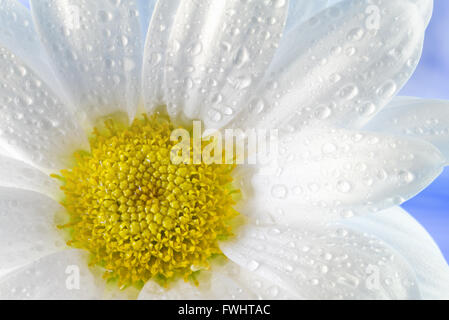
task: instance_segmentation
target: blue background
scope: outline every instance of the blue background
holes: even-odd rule
[[[449,1],[445,0],[434,0],[434,13],[426,34],[423,56],[417,69],[413,76],[400,94],[419,97],[449,99]],[[429,232],[433,237],[443,252],[448,262],[449,260],[449,168],[447,168],[442,175],[427,188],[418,195],[404,204],[403,207],[411,213]]]
[[[419,65],[415,73],[406,86],[402,90],[401,95],[415,96],[429,98],[437,98],[449,100],[449,37],[447,33],[449,32],[449,1],[445,0],[434,0],[434,12],[433,17],[427,31],[423,55]],[[428,231],[433,237],[440,247],[449,262],[449,167],[443,174],[426,189],[418,195],[404,204],[403,207],[411,213]],[[28,4],[28,0],[20,0],[24,4]]]

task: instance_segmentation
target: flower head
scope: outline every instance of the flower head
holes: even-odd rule
[[[114,295],[154,299],[167,298],[304,298],[308,299],[445,298],[449,291],[449,267],[429,235],[398,205],[418,193],[439,175],[448,157],[447,102],[395,97],[418,64],[433,4],[432,0],[254,1],[191,0],[149,1],[31,0],[31,11],[12,0],[0,0],[0,237],[3,241],[0,247],[0,296],[6,298],[102,298]],[[260,160],[267,139],[276,157]],[[275,139],[260,136],[264,130],[276,131]]]

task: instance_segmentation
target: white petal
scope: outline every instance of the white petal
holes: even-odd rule
[[[302,299],[411,299],[420,298],[420,294],[415,282],[415,276],[408,264],[397,253],[382,242],[366,234],[358,233],[349,229],[328,227],[312,227],[291,229],[279,226],[274,227],[254,226],[248,225],[234,241],[221,243],[221,249],[228,258],[257,275],[269,279],[291,292],[296,292]]]
[[[113,113],[124,112],[128,114],[130,118],[134,117],[139,102],[141,62],[142,57],[141,46],[140,28],[137,9],[134,1],[113,1],[99,0],[93,1],[81,0],[39,0],[31,2],[31,7],[37,26],[38,31],[50,57],[54,63],[57,73],[63,81],[73,100],[73,106],[83,123],[92,124],[99,118]]]
[[[421,14],[426,25],[429,23],[432,15],[433,9],[433,0],[411,0],[418,8]]]
[[[139,17],[141,29],[141,33],[142,39],[144,44],[149,27],[152,15],[154,11],[157,1],[158,0],[136,0],[139,13]],[[142,44],[142,48],[144,47]]]
[[[306,0],[296,0],[290,2],[290,4],[286,26],[286,32],[309,19],[315,15],[319,12],[327,8],[328,4],[328,0],[316,0],[312,1]]]
[[[152,281],[148,282],[142,290],[138,299],[149,300],[239,300],[272,299],[293,299],[298,297],[290,293],[268,279],[263,278],[254,273],[231,262],[227,262],[224,266],[212,266],[211,271],[200,271],[199,287],[181,280],[166,288],[164,288]]]
[[[428,100],[416,98],[405,98],[401,97],[394,100],[363,128],[372,131],[378,131],[398,135],[415,137],[426,140],[438,147],[449,160],[449,101],[435,100]]]
[[[10,158],[6,156],[0,155],[0,186],[4,187],[15,188],[38,192],[46,195],[54,199],[58,199],[60,194],[59,186],[56,180],[51,178],[49,175],[21,161]]]
[[[200,118],[205,121],[205,126],[216,128],[230,121],[245,101],[249,92],[261,79],[273,56],[283,30],[288,8],[288,1],[254,1],[250,2],[213,0],[206,2],[185,0],[183,1],[160,1],[157,6],[148,36],[144,62],[144,80],[145,103],[149,111],[162,102],[168,103],[169,114],[184,116],[190,119]],[[158,84],[162,80],[165,86],[162,93]]]
[[[243,211],[255,210],[268,213],[277,221],[291,222],[296,219],[331,218],[335,215],[347,217],[357,214],[363,214],[367,211],[376,211],[399,204],[415,195],[433,181],[441,172],[446,161],[436,148],[423,140],[336,129],[310,130],[286,136],[279,144],[280,156],[268,164],[259,166],[258,171],[251,177],[247,207]]]
[[[172,31],[174,20],[181,0],[174,0],[170,1],[157,1],[147,34],[144,52],[142,88],[142,92],[146,108],[150,112],[155,108],[164,103],[164,88],[163,83],[165,79],[165,74],[166,52],[168,48],[169,37]]]
[[[57,229],[57,225],[56,215],[65,211],[58,203],[43,195],[33,192],[15,189],[0,188],[0,241],[2,245],[0,247],[0,269],[7,269],[28,263],[54,252],[64,246],[64,242]]]
[[[425,25],[417,6],[411,3],[412,0],[368,1],[351,0],[341,2],[317,15],[304,24],[297,27],[286,36],[285,46],[280,48],[270,68],[270,77],[263,83],[251,100],[245,114],[235,120],[234,127],[244,127],[281,128],[285,130],[298,130],[313,123],[329,124],[347,127],[357,127],[365,123],[379,111],[393,97],[409,78],[415,68],[421,54]]]
[[[417,283],[423,299],[449,299],[449,267],[437,245],[423,227],[412,217],[404,210],[399,207],[395,207],[390,209],[363,217],[359,217],[343,221],[343,223],[358,230],[372,234],[386,242],[405,258],[414,270],[417,277]]]
[[[339,2],[344,1],[346,0],[328,0],[328,6],[332,6],[338,3]]]
[[[0,75],[1,79],[0,94],[0,101],[2,101],[0,116],[0,140],[2,148],[12,156],[46,169],[62,168],[70,161],[73,151],[79,148],[84,148],[88,145],[86,137],[69,110],[54,93],[53,88],[49,88],[30,68],[5,48],[0,47]]]
[[[28,61],[26,62],[34,61],[42,54],[39,39],[37,36],[29,10],[26,8],[16,0],[2,0],[0,3],[0,42],[3,46],[7,46],[9,50],[13,51],[22,59]]]
[[[53,75],[48,65],[47,57],[42,47],[35,29],[33,21],[29,10],[16,0],[2,0],[0,3],[0,42],[1,46],[6,47],[34,70],[49,83],[55,86],[57,82],[53,80]]]
[[[0,298],[9,300],[36,299],[50,300],[87,299],[97,299],[102,297],[103,290],[94,278],[90,271],[87,267],[88,261],[87,253],[77,250],[71,249],[47,256],[0,279]],[[79,274],[79,286],[77,286],[77,277]]]

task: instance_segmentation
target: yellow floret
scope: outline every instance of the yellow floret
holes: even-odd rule
[[[233,193],[238,192],[231,187],[233,165],[205,165],[171,164],[170,151],[177,142],[170,141],[170,134],[175,128],[168,118],[158,115],[135,120],[130,127],[121,126],[113,120],[106,121],[106,130],[95,130],[90,142],[91,152],[76,152],[76,165],[69,170],[63,170],[59,178],[65,183],[62,189],[66,195],[63,204],[70,216],[70,223],[60,227],[71,230],[70,246],[89,250],[92,258],[91,264],[105,267],[104,277],[109,280],[118,280],[118,285],[140,285],[151,279],[167,281],[180,277],[187,280],[197,269],[208,268],[210,259],[221,252],[217,240],[233,236],[229,221],[239,214],[233,209]]]

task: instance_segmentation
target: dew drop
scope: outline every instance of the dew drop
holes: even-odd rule
[[[370,116],[374,114],[376,110],[376,105],[371,102],[365,102],[360,106],[358,110],[360,115],[365,116]]]
[[[251,260],[248,264],[247,266],[250,271],[254,271],[258,269],[260,265],[257,261],[253,260]]]
[[[253,99],[250,104],[249,107],[250,112],[254,113],[255,114],[259,114],[264,110],[265,106],[265,104],[263,100],[259,98],[255,98],[257,99]]]
[[[273,185],[271,192],[273,197],[279,199],[285,199],[287,195],[288,191],[286,187],[283,185],[275,185],[274,187]]]
[[[239,49],[239,50],[234,61],[235,65],[239,68],[240,68],[250,60],[250,55],[248,49],[245,47],[243,47]]]
[[[357,28],[353,29],[348,33],[347,38],[350,41],[358,41],[362,39],[365,33],[363,29],[361,28]]]
[[[214,122],[218,122],[221,121],[223,116],[222,115],[219,111],[214,109],[210,109],[208,112],[208,115],[210,119]]]
[[[329,118],[332,113],[332,110],[327,106],[319,106],[315,112],[315,115],[317,119],[319,119],[323,120]]]
[[[339,96],[344,99],[349,100],[353,99],[354,98],[358,95],[359,91],[358,87],[354,85],[348,85],[344,87],[339,91]]]
[[[414,174],[409,171],[405,170],[401,170],[399,173],[399,177],[402,182],[408,184],[414,181],[415,177]]]
[[[200,54],[202,52],[203,48],[203,46],[201,42],[196,42],[198,43],[193,44],[188,50],[192,56],[196,56]]]
[[[390,80],[386,82],[377,90],[377,95],[382,98],[386,99],[391,97],[395,94],[397,87],[396,83],[392,80]]]
[[[286,4],[286,0],[274,0],[273,3],[275,8],[283,8]]]
[[[343,192],[341,193],[346,193],[350,192],[352,188],[351,184],[347,181],[346,180],[342,180],[337,183],[337,187],[338,191]]]
[[[113,18],[113,17],[112,13],[102,10],[100,10],[97,15],[98,20],[99,22],[104,23],[112,20]]]

